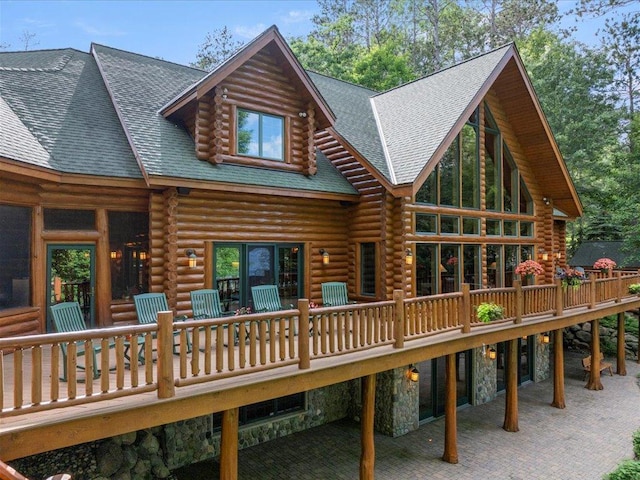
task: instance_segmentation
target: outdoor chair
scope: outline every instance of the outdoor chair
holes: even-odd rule
[[[219,295],[219,291],[215,289],[202,289],[191,291],[190,293],[193,315],[194,320],[198,320],[224,317],[231,315],[233,312],[223,312]],[[238,337],[238,333],[236,329],[235,336],[236,344]],[[211,326],[212,331],[216,329],[216,326]]]
[[[87,330],[84,318],[79,303],[74,301],[61,303],[51,306],[50,310],[55,330],[60,333],[77,332]],[[99,378],[100,374],[96,358],[96,354],[101,352],[101,345],[93,345],[90,353],[86,352],[84,340],[76,342],[76,356],[86,356],[87,353],[93,356],[93,379]],[[67,356],[68,348],[67,343],[61,343],[61,349],[63,356],[63,374],[62,381],[67,381]],[[115,348],[115,342],[110,342],[109,348]],[[78,365],[77,368],[84,370],[85,367]]]
[[[256,313],[271,312],[276,312],[287,308],[282,304],[280,299],[277,285],[261,285],[259,286],[252,286],[251,288],[254,310]],[[294,324],[294,335],[297,334],[297,329]],[[293,309],[294,305],[289,305],[288,308]],[[270,327],[270,322],[267,320],[267,326]]]
[[[165,293],[143,293],[145,294],[134,295],[134,302],[139,324],[144,325],[152,324],[157,322],[158,313],[164,311],[171,311],[168,306]],[[180,342],[176,342],[175,337],[180,335],[180,331],[174,331],[174,339],[173,350],[174,354],[178,354],[177,346]],[[174,316],[174,321],[183,321],[188,318],[184,315]],[[187,335],[187,351],[191,352],[191,342]],[[143,354],[143,342],[141,345],[141,350],[139,358],[144,364]],[[153,333],[153,338],[156,338],[157,334]]]
[[[356,303],[348,300],[347,286],[345,282],[326,282],[321,284],[323,302],[323,306],[339,306]]]

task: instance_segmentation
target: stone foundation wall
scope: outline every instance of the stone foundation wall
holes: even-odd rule
[[[478,348],[473,351],[474,365],[472,384],[474,388],[474,394],[471,404],[478,405],[486,403],[494,399],[497,395],[497,362],[486,358],[482,348]],[[496,348],[495,344],[491,345],[487,345],[486,348]]]
[[[397,437],[419,428],[419,384],[407,378],[408,366],[380,373],[376,378],[375,430],[381,433],[393,437]]]
[[[590,352],[592,339],[591,322],[575,325],[564,330],[564,342],[566,347],[573,350],[581,350],[586,352]],[[615,356],[617,351],[617,329],[600,326],[600,343],[601,351],[606,356]],[[625,332],[625,358],[633,360],[638,359],[638,340],[637,336]]]
[[[218,456],[220,449],[220,432],[212,429],[212,417],[208,415],[170,424],[32,456],[10,462],[11,466],[29,478],[35,479],[44,478],[57,473],[70,473],[74,480],[140,480],[172,478],[171,471],[180,467]],[[353,407],[353,396],[360,382],[355,380],[308,392],[306,410],[240,427],[239,434],[239,449],[244,448],[347,417],[355,411]]]

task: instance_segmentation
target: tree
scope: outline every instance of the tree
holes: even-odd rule
[[[402,55],[398,55],[390,43],[383,46],[377,47],[367,52],[355,61],[353,71],[351,77],[352,82],[378,91],[384,91],[390,89],[414,79],[415,77],[409,66],[407,59]]]
[[[39,45],[39,41],[34,41],[35,37],[36,39],[36,34],[31,32],[25,29],[19,39],[23,44],[25,52],[26,51],[28,51],[30,47],[36,46]]]
[[[199,68],[210,71],[233,55],[243,44],[241,41],[235,40],[231,32],[225,27],[208,32],[203,43],[199,47],[196,57],[196,61],[191,65]]]

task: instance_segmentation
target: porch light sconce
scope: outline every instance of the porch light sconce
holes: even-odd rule
[[[322,261],[323,265],[328,265],[330,262],[330,256],[328,252],[324,249],[320,249],[320,251],[319,251],[322,257]]]
[[[194,249],[186,249],[186,254],[188,258],[188,265],[190,269],[196,268],[197,264],[197,258]]]
[[[491,347],[487,348],[483,343],[482,352],[482,356],[490,360],[495,360],[497,357],[497,353],[495,349]]]
[[[550,337],[549,333],[542,333],[540,339],[542,344],[549,344],[550,342]]]
[[[407,248],[405,254],[405,264],[408,265],[412,265],[413,263],[413,255],[411,249]]]
[[[110,257],[112,260],[117,259],[117,250],[116,252],[115,250],[110,252]]]
[[[407,373],[407,377],[410,381],[415,383],[419,381],[419,371],[415,366],[411,366],[408,371]]]
[[[550,205],[550,199],[546,197],[543,197],[542,199],[545,205]]]
[[[222,97],[223,99],[227,99],[228,95],[228,90],[225,86],[222,91]]]
[[[555,253],[555,258],[559,260],[561,257],[561,253],[558,249]]]
[[[541,248],[539,251],[541,258],[543,261],[547,261],[549,258],[549,256],[545,249]]]
[[[307,113],[303,111],[302,111],[298,113],[299,117],[301,118],[305,118],[307,117]]]

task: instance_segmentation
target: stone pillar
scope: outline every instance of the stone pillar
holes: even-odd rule
[[[375,423],[377,432],[393,437],[397,437],[418,429],[419,425],[419,394],[418,383],[410,381],[407,374],[410,367],[408,366],[383,372],[377,375],[376,388],[376,410]]]

